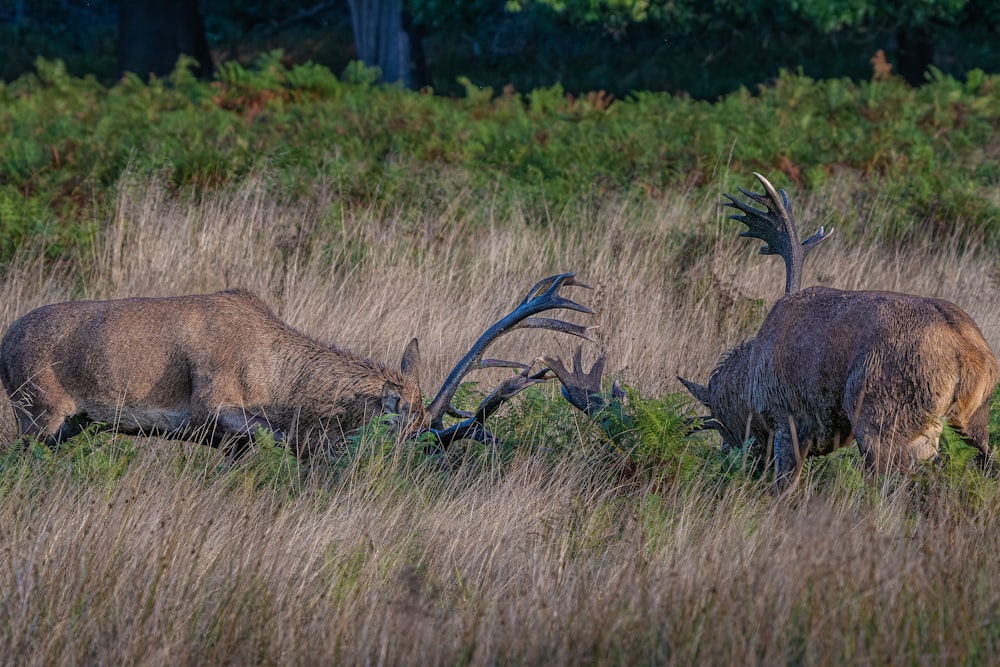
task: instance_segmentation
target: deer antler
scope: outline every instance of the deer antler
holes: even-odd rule
[[[542,360],[562,383],[561,393],[568,402],[589,416],[593,416],[606,407],[606,402],[601,393],[601,381],[606,361],[607,349],[603,350],[594,363],[589,372],[585,371],[582,362],[582,347],[577,347],[573,357],[572,371],[568,369],[558,357],[543,356]],[[619,399],[624,398],[624,393],[615,382],[612,386],[612,398]]]
[[[543,279],[533,286],[515,309],[489,327],[450,372],[436,396],[426,408],[432,432],[444,433],[451,429],[443,429],[443,417],[446,413],[461,416],[468,415],[451,407],[450,403],[463,379],[468,373],[479,368],[504,366],[524,369],[521,374],[504,382],[482,402],[475,415],[467,418],[475,420],[485,408],[492,406],[489,412],[495,411],[500,404],[528,385],[544,380],[544,374],[528,375],[530,367],[514,362],[481,359],[486,348],[503,335],[519,328],[542,328],[578,336],[590,340],[588,327],[560,320],[533,316],[542,312],[555,309],[567,309],[589,314],[594,313],[591,309],[559,295],[557,290],[567,286],[575,286],[590,289],[588,285],[576,281],[574,273],[564,273]],[[523,380],[517,380],[520,376],[534,381],[518,386]],[[486,403],[496,400],[496,405]]]
[[[502,404],[527,387],[546,380],[550,369],[544,368],[531,374],[531,366],[526,366],[522,372],[503,381],[481,402],[475,413],[469,414],[467,418],[444,429],[427,429],[445,449],[455,440],[472,439],[488,444],[496,441],[495,437],[485,426],[485,422]]]
[[[759,195],[738,187],[743,194],[767,209],[763,212],[754,207],[739,201],[733,195],[724,194],[730,201],[723,205],[739,210],[743,215],[734,214],[728,217],[744,223],[749,228],[739,236],[762,239],[766,243],[760,250],[760,254],[770,255],[775,254],[781,255],[786,264],[786,294],[800,290],[803,261],[810,250],[833,233],[832,229],[826,233],[821,225],[816,233],[800,244],[792,215],[791,205],[784,190],[775,190],[774,186],[761,174],[754,172],[755,176],[765,189],[765,195]]]
[[[556,375],[562,384],[562,394],[567,401],[590,417],[619,452],[623,451],[623,437],[634,429],[633,419],[625,411],[623,402],[625,393],[616,382],[612,383],[610,395],[602,394],[600,390],[602,377],[606,361],[607,349],[603,350],[594,362],[589,372],[584,370],[582,362],[582,348],[578,347],[574,353],[571,371],[559,358],[543,356],[542,359]]]

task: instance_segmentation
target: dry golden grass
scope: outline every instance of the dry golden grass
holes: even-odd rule
[[[752,481],[719,489],[709,481],[651,487],[626,483],[590,456],[517,456],[510,465],[481,460],[447,470],[368,458],[338,474],[318,466],[267,480],[253,462],[228,470],[219,457],[192,445],[140,439],[138,453],[119,479],[17,458],[0,473],[0,526],[6,567],[0,578],[0,654],[8,664],[746,664],[995,663],[1000,655],[1000,583],[993,569],[1000,546],[1000,501],[991,479],[977,472],[959,488],[931,475],[916,485],[891,479],[823,485],[808,476],[789,503],[776,503]],[[420,338],[428,393],[485,326],[508,310],[539,277],[573,270],[596,291],[574,295],[597,310],[598,338],[610,351],[610,371],[651,396],[680,391],[676,373],[704,379],[720,353],[752,332],[783,286],[780,261],[758,257],[715,201],[693,201],[680,194],[654,207],[615,202],[563,225],[491,219],[489,202],[466,201],[427,214],[344,206],[331,194],[319,193],[310,201],[284,201],[258,182],[237,193],[181,203],[149,184],[125,184],[113,230],[79,271],[28,258],[9,268],[0,282],[3,327],[37,305],[66,299],[179,294],[243,286],[259,291],[286,320],[312,335],[394,363],[411,335]],[[952,299],[976,318],[994,349],[1000,349],[996,259],[972,248],[849,243],[835,237],[811,257],[804,281],[841,287],[897,289]],[[577,343],[550,333],[526,330],[497,345],[496,356],[567,355]],[[845,199],[836,186],[796,203],[803,229]],[[0,439],[13,440],[13,418],[3,412]],[[892,213],[877,207],[862,228]],[[104,457],[125,456],[105,445]]]

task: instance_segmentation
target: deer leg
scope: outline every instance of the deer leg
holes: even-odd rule
[[[228,460],[233,461],[237,460],[247,453],[256,431],[260,428],[271,437],[276,444],[282,444],[286,438],[282,431],[276,428],[265,418],[248,414],[240,408],[220,409],[216,420],[213,446],[224,449],[228,452]]]
[[[797,481],[801,467],[799,463],[799,455],[796,450],[797,443],[788,424],[780,424],[774,433],[773,442],[774,478],[772,488],[775,495],[781,495],[794,486]]]
[[[865,470],[871,472],[877,468],[877,460],[875,454],[875,448],[872,442],[873,438],[870,438],[865,434],[861,432],[856,428],[854,431],[854,438],[863,461]]]
[[[984,468],[989,466],[993,460],[993,456],[988,437],[989,399],[987,398],[967,420],[956,419],[952,422],[962,440],[968,445],[976,448],[979,452],[977,459]]]
[[[248,414],[240,408],[220,409],[216,422],[217,426],[225,435],[233,435],[251,439],[258,428],[262,429],[272,437],[276,443],[284,442],[285,436],[282,431],[276,428],[266,418]]]
[[[241,394],[226,382],[221,382],[211,379],[193,379],[193,385],[191,403],[195,408],[192,413],[188,424],[179,430],[184,438],[203,443],[219,449],[226,449],[241,455],[247,451],[259,426],[278,443],[285,441],[285,434],[264,417],[255,414],[240,404]]]
[[[939,441],[943,425],[940,415],[944,413],[945,407],[935,400],[937,392],[927,387],[921,387],[916,392],[901,376],[890,372],[875,361],[870,360],[857,368],[848,383],[844,406],[845,413],[850,416],[852,430],[867,469],[882,474],[895,470],[903,472],[911,470],[916,462],[935,458],[938,453]],[[908,403],[900,404],[900,397],[909,397]]]
[[[257,428],[261,428],[274,439],[277,444],[285,442],[285,434],[265,419],[248,413],[241,408],[219,408],[217,412],[210,417],[194,415],[188,424],[172,432],[170,436],[204,444],[227,452],[230,462],[239,459],[248,451]]]
[[[910,471],[917,461],[932,459],[937,455],[939,438],[942,428],[940,421],[933,421],[924,425],[923,429],[901,429],[898,424],[888,424],[861,419],[854,427],[853,432],[867,469],[882,474],[895,470],[902,472]]]

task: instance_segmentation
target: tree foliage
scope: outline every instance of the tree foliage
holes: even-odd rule
[[[872,0],[781,0],[774,2],[763,0],[713,0],[706,2],[695,0],[509,0],[507,8],[520,12],[534,4],[546,6],[573,22],[583,24],[597,23],[610,27],[650,21],[672,28],[691,32],[715,27],[721,21],[760,23],[777,19],[784,22],[799,20],[822,32],[867,25],[900,25],[907,26],[931,22],[952,23],[962,19],[970,0],[890,0],[883,2]],[[997,3],[981,3],[989,6]]]
[[[931,65],[957,77],[974,68],[1000,72],[1000,3],[995,0],[928,0],[875,2],[871,0],[708,0],[408,0],[403,4],[413,22],[405,26],[415,48],[423,47],[411,60],[428,66],[414,70],[417,86],[429,85],[438,94],[462,94],[458,76],[497,89],[509,84],[522,91],[559,84],[576,93],[602,89],[621,97],[635,90],[666,90],[709,99],[774,78],[781,67],[823,78],[847,76],[859,81],[870,72],[869,58],[881,48],[895,73],[903,73],[911,83],[923,83]],[[247,66],[257,55],[281,47],[286,65],[315,61],[341,73],[361,51],[355,43],[348,3],[310,0],[264,0],[252,3],[216,0],[201,4],[207,40],[217,64],[234,59]],[[0,77],[8,81],[31,69],[36,56],[63,60],[71,74],[93,73],[106,84],[118,79],[118,3],[112,0],[0,0]]]

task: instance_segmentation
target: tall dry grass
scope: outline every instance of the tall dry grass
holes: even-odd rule
[[[589,456],[566,453],[556,459],[522,454],[503,464],[486,459],[449,468],[362,456],[344,471],[316,467],[269,477],[253,462],[230,469],[207,450],[172,442],[139,439],[137,455],[107,444],[100,455],[121,462],[120,475],[89,478],[85,468],[9,456],[0,476],[0,527],[6,568],[0,576],[0,654],[8,664],[744,664],[995,663],[1000,652],[1000,584],[993,569],[1000,542],[1000,497],[985,474],[958,487],[932,474],[918,483],[891,479],[824,485],[809,476],[789,503],[776,503],[753,481],[721,487],[709,480],[637,487]],[[152,183],[123,183],[118,214],[89,261],[69,268],[26,255],[1,277],[2,325],[40,304],[66,299],[178,294],[240,286],[256,289],[286,320],[312,335],[394,362],[412,335],[421,340],[425,391],[431,393],[464,349],[540,277],[573,269],[596,290],[574,295],[597,309],[598,339],[609,349],[611,373],[651,395],[680,391],[675,373],[703,379],[720,353],[753,331],[783,286],[781,266],[740,239],[716,201],[696,201],[680,193],[655,206],[616,201],[557,224],[492,217],[490,203],[469,198],[445,208],[385,210],[339,202],[334,191],[287,202],[261,179],[234,193],[180,201]],[[893,211],[876,204],[856,230],[862,242],[829,241],[811,258],[804,282],[851,288],[897,289],[952,299],[976,318],[994,349],[1000,349],[995,258],[973,248],[878,244],[863,233]],[[498,343],[497,357],[569,352],[577,344],[553,334],[526,330]],[[836,185],[796,204],[803,228],[847,199]],[[13,418],[4,411],[0,438],[13,440]]]

